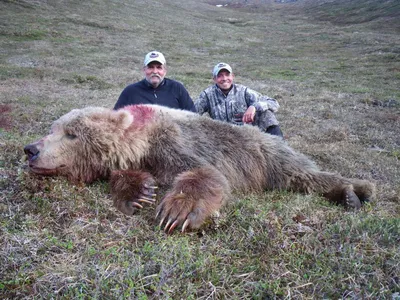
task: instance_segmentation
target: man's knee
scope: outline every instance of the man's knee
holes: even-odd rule
[[[278,124],[278,122],[275,116],[270,110],[262,112],[257,112],[254,123],[253,124],[254,126],[258,126],[261,130],[270,134],[282,137],[283,139],[283,134]]]

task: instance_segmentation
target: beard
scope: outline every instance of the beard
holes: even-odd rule
[[[146,78],[149,83],[154,87],[158,87],[158,86],[162,81],[164,78],[157,74],[152,74],[147,78]]]
[[[150,78],[152,78],[156,77],[160,79],[161,81],[162,77],[160,75],[156,74],[151,74]]]

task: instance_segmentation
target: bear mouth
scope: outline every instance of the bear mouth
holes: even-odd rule
[[[30,170],[36,174],[46,176],[51,176],[58,175],[62,169],[66,167],[67,166],[63,165],[59,167],[50,169],[46,168],[41,168],[33,166],[35,165],[30,165]]]

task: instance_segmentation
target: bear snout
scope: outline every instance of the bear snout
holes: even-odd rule
[[[38,156],[40,152],[36,146],[36,145],[31,144],[26,146],[25,145],[24,150],[25,153],[28,157],[29,161],[33,161],[38,158]]]

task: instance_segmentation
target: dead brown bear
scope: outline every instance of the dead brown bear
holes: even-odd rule
[[[154,203],[156,184],[169,189],[157,208],[157,215],[166,231],[171,232],[179,225],[184,232],[187,228],[198,228],[214,212],[220,209],[223,204],[230,199],[232,191],[248,192],[277,189],[309,193],[314,192],[323,194],[331,201],[352,208],[360,208],[362,203],[374,196],[374,186],[368,181],[344,178],[337,174],[320,171],[315,164],[303,155],[296,152],[279,138],[260,132],[257,128],[250,126],[236,126],[202,117],[193,113],[175,110],[159,106],[137,105],[114,111],[108,109],[91,107],[71,111],[53,123],[50,134],[36,142],[26,146],[24,150],[28,157],[30,169],[39,175],[65,175],[71,180],[89,183],[97,179],[110,178],[113,202],[116,207],[125,214],[131,215],[146,203]]]

